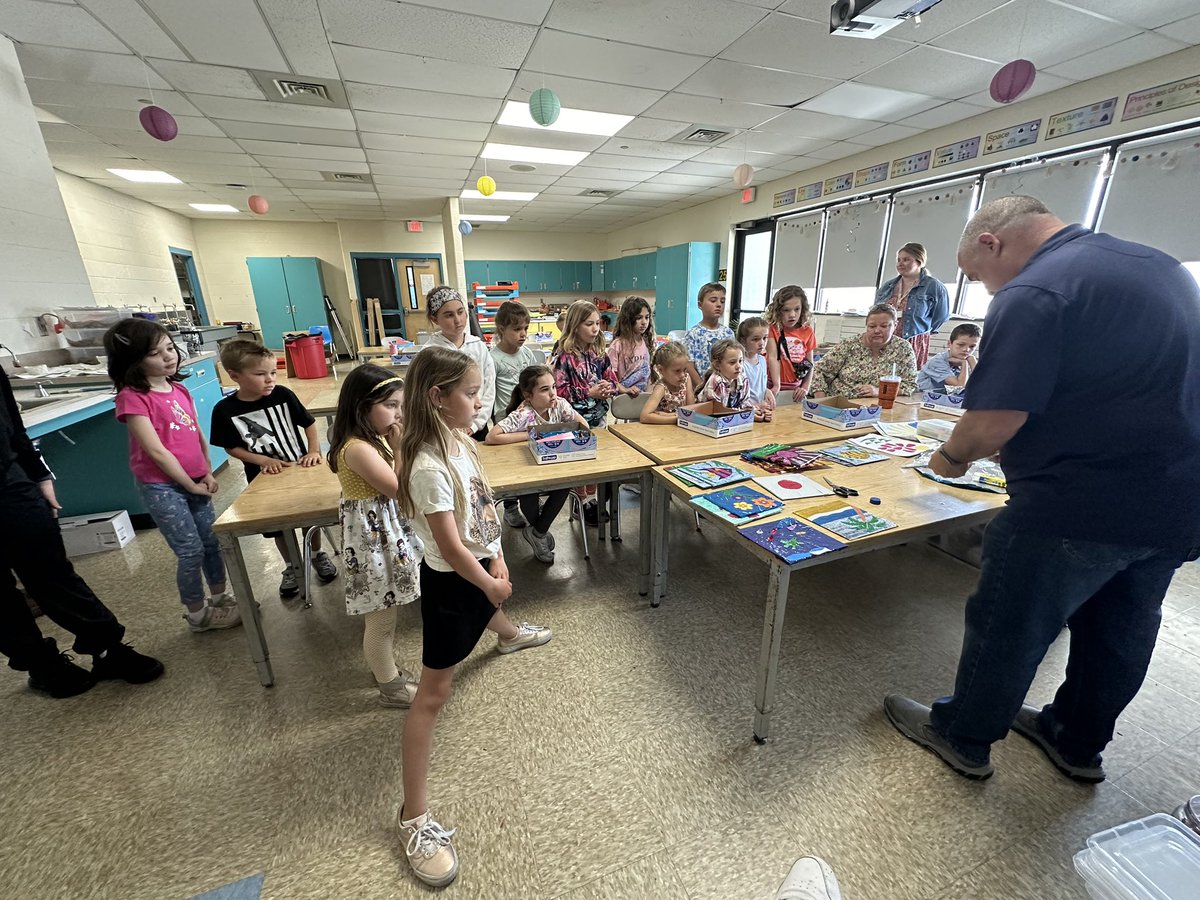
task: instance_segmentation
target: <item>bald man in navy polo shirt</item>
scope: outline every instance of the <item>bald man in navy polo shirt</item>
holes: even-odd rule
[[[1035,742],[1060,771],[1079,782],[1103,781],[1102,752],[1112,738],[1116,720],[1142,686],[1156,641],[1163,599],[1177,567],[1200,556],[1200,288],[1179,262],[1160,251],[1062,222],[1033,197],[1005,197],[984,205],[966,226],[957,257],[963,272],[995,294],[985,322],[979,362],[966,389],[966,412],[930,465],[941,476],[961,476],[972,461],[1000,453],[1011,499],[986,530],[979,583],[967,602],[964,640],[953,695],[934,702],[931,708],[896,694],[885,698],[885,713],[896,728],[968,778],[991,776],[990,745],[1013,730]],[[1040,709],[1022,704],[1041,660],[1065,624],[1071,630],[1067,674],[1052,702]]]

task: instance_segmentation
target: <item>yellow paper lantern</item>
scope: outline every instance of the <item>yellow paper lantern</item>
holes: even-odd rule
[[[476,185],[478,192],[485,196],[490,196],[496,192],[496,183],[494,179],[489,176],[483,175],[477,181]]]

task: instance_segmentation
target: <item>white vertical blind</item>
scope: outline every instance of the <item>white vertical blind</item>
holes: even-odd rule
[[[768,231],[745,234],[741,264],[740,297],[740,306],[742,313],[759,313],[766,309],[767,298],[767,280],[771,257],[772,232]]]
[[[985,178],[982,199],[982,204],[1004,196],[1020,195],[1031,196],[1039,200],[1054,214],[1067,223],[1089,224],[1088,215],[1093,195],[1098,183],[1104,151],[1099,151],[1080,156],[1025,166],[1012,170],[990,175]]]
[[[894,199],[882,277],[885,281],[895,276],[894,263],[896,253],[903,244],[914,241],[924,245],[928,255],[927,269],[945,284],[949,292],[952,307],[956,300],[958,279],[957,248],[964,227],[970,216],[974,182],[968,179],[953,183],[897,194]]]
[[[887,206],[887,202],[881,200],[830,208],[828,214],[821,280],[821,288],[853,288],[876,285]]]
[[[798,285],[805,289],[810,298],[814,296],[824,213],[819,211],[783,219],[777,223],[774,258],[771,280],[771,293],[786,285]]]
[[[1200,261],[1200,237],[1195,226],[1197,211],[1200,206],[1200,134],[1187,137],[1121,148],[1114,167],[1098,228],[1116,237],[1153,246],[1183,261]]]

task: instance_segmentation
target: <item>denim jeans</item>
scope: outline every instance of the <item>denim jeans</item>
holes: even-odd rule
[[[1026,528],[1010,510],[1003,510],[985,532],[980,580],[966,604],[964,640],[953,695],[933,703],[931,720],[935,730],[963,755],[978,762],[988,759],[991,744],[1007,734],[1047,650],[1066,624],[1071,633],[1066,676],[1052,703],[1044,708],[1040,722],[1067,761],[1077,764],[1092,763],[1112,738],[1117,718],[1141,687],[1152,655],[1161,619],[1161,604],[1175,571],[1189,555],[1185,552],[1097,543],[1059,537]]]
[[[215,520],[215,512],[210,497],[190,493],[175,483],[139,483],[139,492],[147,508],[167,543],[177,558],[177,584],[181,600],[185,605],[203,602],[205,598],[204,581],[211,587],[224,587],[226,578],[222,553],[212,527]]]

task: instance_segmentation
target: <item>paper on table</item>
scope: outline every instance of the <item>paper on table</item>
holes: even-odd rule
[[[1006,493],[1006,479],[1000,466],[990,460],[978,460],[972,463],[964,475],[953,478],[946,478],[938,475],[928,466],[932,453],[926,453],[905,464],[902,468],[913,468],[922,476],[939,483],[975,490],[997,493]]]
[[[890,437],[879,434],[869,434],[855,438],[851,438],[849,442],[865,449],[900,457],[914,457],[922,453],[926,453],[934,449],[936,445],[913,440]]]
[[[756,476],[753,480],[781,500],[789,500],[823,496],[832,496],[832,491],[824,487],[815,481],[800,474],[785,474],[769,476]]]

